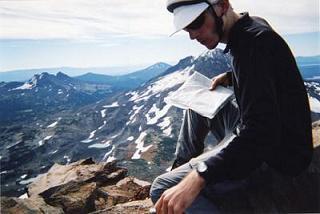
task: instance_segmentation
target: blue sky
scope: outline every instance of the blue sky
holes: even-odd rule
[[[19,69],[68,66],[77,67],[110,67],[115,66],[150,65],[161,61],[169,63],[175,63],[180,59],[189,55],[197,55],[207,50],[196,42],[188,40],[188,35],[182,32],[172,37],[167,37],[173,30],[171,14],[166,11],[165,6],[166,0],[90,0],[0,0],[0,71]],[[276,30],[287,40],[295,55],[299,56],[320,55],[319,26],[319,0],[302,1],[294,0],[271,0],[267,1],[241,0],[230,0],[236,12],[247,11],[252,15],[257,15],[266,18]]]

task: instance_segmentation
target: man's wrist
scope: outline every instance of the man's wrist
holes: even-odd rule
[[[206,182],[204,178],[195,170],[194,169],[191,173],[193,178],[194,178],[194,180],[196,183],[201,189],[205,187]]]

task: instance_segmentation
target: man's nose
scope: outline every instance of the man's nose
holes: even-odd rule
[[[197,38],[198,34],[196,31],[190,30],[189,31],[189,36],[191,40],[193,40]]]

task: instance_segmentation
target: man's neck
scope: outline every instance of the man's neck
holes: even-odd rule
[[[226,44],[228,42],[229,38],[230,31],[234,24],[240,19],[241,15],[237,13],[230,8],[229,8],[227,12],[223,17],[224,26],[223,29],[223,35],[221,39],[221,42]]]

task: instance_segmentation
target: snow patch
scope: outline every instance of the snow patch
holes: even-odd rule
[[[119,134],[116,134],[112,136],[109,138],[113,139],[119,136]]]
[[[106,111],[108,110],[104,109],[100,111],[102,117],[103,119],[106,115]]]
[[[31,183],[35,180],[36,180],[37,177],[34,177],[29,179],[23,180],[22,179],[19,183],[19,184],[24,185]]]
[[[66,154],[63,158],[67,160],[67,164],[69,164],[71,160],[72,159],[68,156]]]
[[[111,145],[112,141],[108,141],[104,143],[91,144],[93,145],[88,146],[88,148],[96,148],[100,149],[109,147]]]
[[[100,130],[105,126],[107,122],[105,121],[103,121],[103,125],[98,128],[98,130]]]
[[[50,135],[52,136],[48,136],[44,138],[44,141],[46,141],[52,138],[54,136]]]
[[[59,151],[57,150],[51,152],[48,154],[54,154]]]
[[[136,116],[143,107],[144,105],[139,106],[139,107],[135,105],[135,107],[134,105],[132,111],[129,112],[129,114],[131,114],[129,118],[129,121],[125,124],[127,125],[131,123],[133,123],[136,121],[134,120]],[[133,111],[133,114],[130,113]]]
[[[97,130],[95,130],[91,132],[87,140],[92,139],[94,136]]]
[[[10,91],[17,90],[29,90],[35,87],[35,85],[31,83],[27,82],[23,84],[23,85],[16,88],[10,90]]]
[[[109,157],[108,158],[106,162],[109,163],[107,162],[111,162],[117,159],[113,156],[111,156]]]
[[[89,143],[93,141],[93,139],[86,139],[81,141],[83,143]]]
[[[58,121],[57,121],[53,123],[48,126],[47,127],[47,128],[51,128],[55,127],[58,123]]]
[[[119,106],[118,102],[114,102],[110,105],[106,105],[102,107],[107,108],[119,107]]]
[[[313,97],[309,96],[309,101],[311,109],[311,111],[318,113],[320,113],[320,101],[317,99]]]
[[[170,125],[169,127],[163,130],[164,135],[168,136],[169,137],[170,137],[172,132],[172,128]]]
[[[17,198],[21,199],[25,199],[29,198],[27,193],[25,193]]]
[[[157,124],[162,130],[168,127],[171,123],[170,117],[165,117],[164,119],[163,117],[163,122]]]
[[[112,146],[112,149],[104,155],[103,159],[101,160],[104,160],[112,153],[115,148],[115,146]]]
[[[137,143],[136,149],[137,149],[135,153],[134,154],[131,159],[140,159],[141,157],[141,153],[146,152],[150,147],[151,149],[152,145],[150,145],[146,147],[144,147],[144,139],[147,135],[147,133],[146,132],[142,132],[138,138],[135,142],[136,145]]]
[[[135,137],[131,136],[126,139],[129,141],[133,141],[135,139],[133,138]]]
[[[167,113],[168,111],[171,107],[171,105],[166,105],[160,110],[156,107],[156,103],[155,105],[154,103],[152,107],[146,115],[147,120],[147,124],[150,125],[156,124],[160,118],[164,117]],[[154,112],[155,116],[151,118],[150,114],[153,114]]]
[[[130,101],[134,101],[135,103],[148,100],[151,96],[155,96],[169,88],[171,88],[177,85],[181,84],[186,81],[194,67],[195,66],[190,66],[192,67],[187,67],[187,68],[178,72],[173,73],[160,78],[160,79],[152,84],[145,90],[139,95],[139,93],[137,92],[132,92],[129,94],[133,96],[128,100]]]

